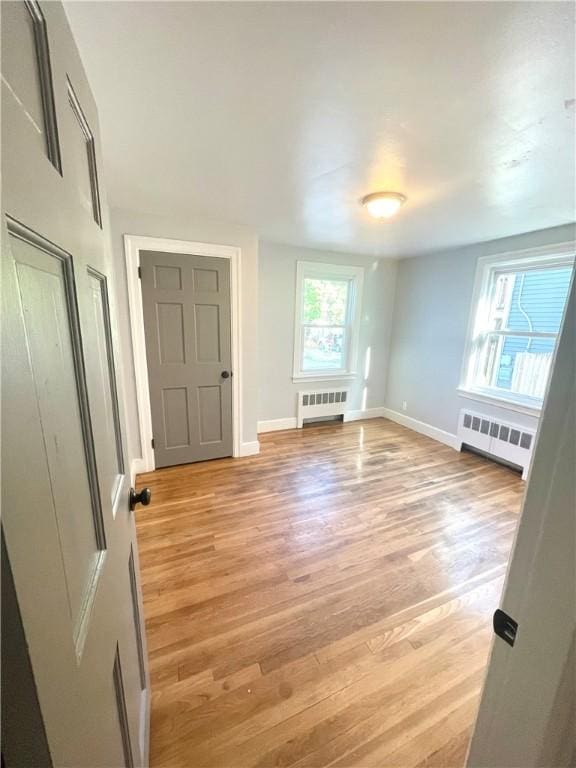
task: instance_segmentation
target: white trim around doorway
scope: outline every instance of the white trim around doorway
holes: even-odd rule
[[[133,235],[125,234],[124,241],[131,335],[137,399],[137,406],[142,452],[142,468],[138,471],[151,471],[155,469],[154,452],[152,446],[152,426],[146,353],[142,299],[138,273],[141,250],[161,251],[166,253],[189,254],[229,259],[230,263],[231,291],[231,335],[232,357],[232,404],[233,456],[237,457],[258,451],[250,450],[244,452],[241,438],[242,411],[241,320],[240,285],[241,281],[241,251],[239,247]]]

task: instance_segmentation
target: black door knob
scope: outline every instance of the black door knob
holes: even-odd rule
[[[225,379],[229,378],[230,374],[228,371],[222,371],[221,373],[221,377]]]
[[[130,509],[132,512],[135,508],[136,504],[140,503],[145,506],[149,505],[151,500],[151,492],[150,488],[146,487],[138,492],[133,488],[130,489],[130,498],[129,496]]]

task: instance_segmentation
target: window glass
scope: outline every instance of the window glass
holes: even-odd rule
[[[360,313],[363,276],[363,269],[358,267],[310,262],[297,262],[297,294],[294,339],[294,379],[305,378],[355,375],[354,369],[357,357],[360,326]]]
[[[333,280],[313,278],[305,278],[303,294],[303,323],[319,325],[346,325],[348,294],[348,280]]]
[[[557,334],[559,331],[570,285],[571,267],[539,269],[502,273],[494,273],[494,286],[491,311],[491,329],[503,328],[511,331],[534,332],[551,332]]]
[[[555,341],[551,339],[528,339],[524,337],[488,335],[484,341],[480,356],[480,369],[478,378],[480,386],[492,387],[519,395],[523,395],[542,399],[544,395],[555,346]]]
[[[341,370],[345,368],[345,329],[340,327],[320,326],[305,326],[304,331],[303,354],[303,363],[302,367],[303,371],[326,370]]]
[[[473,389],[492,390],[499,395],[537,405],[541,403],[544,396],[570,285],[572,268],[570,263],[536,266],[532,263],[529,268],[523,268],[520,262],[518,268],[502,270],[494,266],[490,268],[485,297],[480,296],[476,325],[477,331],[476,338],[472,340],[472,380],[468,383]]]

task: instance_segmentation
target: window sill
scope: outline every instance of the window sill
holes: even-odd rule
[[[474,390],[471,390],[459,387],[456,392],[462,397],[469,399],[487,403],[512,411],[520,413],[537,418],[541,416],[541,406],[534,406],[522,403],[518,401]]]
[[[322,374],[314,372],[309,374],[293,374],[292,380],[294,383],[311,382],[317,382],[335,380],[351,380],[357,377],[357,372],[339,373],[328,373]]]

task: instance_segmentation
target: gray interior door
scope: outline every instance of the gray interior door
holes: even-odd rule
[[[228,259],[147,251],[140,251],[141,279],[150,398],[156,467],[161,467],[223,457],[232,455],[232,389],[230,303],[230,269]]]
[[[61,3],[2,2],[2,364],[2,524],[17,601],[51,761],[54,766],[140,766],[147,762],[148,682],[134,520],[129,508],[129,487],[123,443],[123,413],[117,394],[106,204],[98,172],[101,168],[97,112]]]

